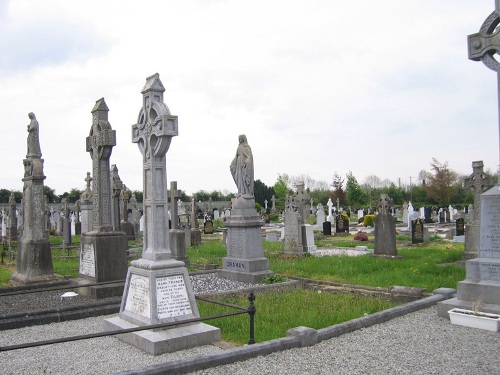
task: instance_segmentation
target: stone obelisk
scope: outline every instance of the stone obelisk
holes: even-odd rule
[[[143,105],[139,112],[137,124],[132,126],[132,141],[138,145],[143,158],[143,191],[144,223],[143,250],[141,258],[132,262],[127,275],[119,316],[105,320],[105,329],[110,330],[130,328],[155,324],[179,322],[199,317],[198,311],[189,275],[184,263],[173,259],[169,241],[168,223],[166,155],[173,137],[178,135],[177,116],[173,116],[163,100],[164,87],[160,80],[159,75],[155,74],[147,78],[143,91]],[[220,329],[201,323],[195,323],[161,330],[147,330],[118,335],[119,339],[154,355],[188,348],[220,340]]]
[[[18,243],[16,270],[11,279],[13,285],[24,285],[38,283],[51,282],[62,278],[54,273],[53,268],[49,238],[46,229],[44,184],[43,161],[39,141],[39,127],[38,122],[34,114],[30,112],[29,117],[31,121],[28,127],[28,153],[24,160],[23,197],[23,233]]]
[[[118,281],[100,286],[92,286],[78,289],[80,293],[88,295],[94,298],[102,298],[123,294],[123,284],[118,282],[125,279],[127,272],[127,239],[125,233],[114,229],[112,221],[111,208],[110,158],[113,148],[116,144],[116,135],[107,119],[109,110],[103,97],[96,102],[92,112],[92,124],[90,133],[86,140],[86,148],[92,158],[93,176],[92,181],[93,203],[93,221],[92,230],[81,235],[79,277],[78,284]]]

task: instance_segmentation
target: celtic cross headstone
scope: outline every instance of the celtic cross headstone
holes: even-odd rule
[[[113,148],[116,144],[116,134],[108,120],[109,109],[106,104],[104,98],[100,98],[92,109],[92,124],[89,136],[86,139],[86,150],[91,154],[93,177],[87,176],[86,183],[92,182],[93,186],[92,191],[92,230],[81,235],[80,245],[79,284],[83,284],[116,281],[103,286],[93,286],[80,288],[79,292],[94,298],[103,298],[116,295],[120,295],[123,291],[123,284],[118,283],[125,278],[127,271],[127,239],[125,233],[114,227],[112,220],[110,158]]]
[[[105,320],[105,330],[114,330],[163,323],[178,322],[200,317],[187,269],[184,262],[172,259],[169,237],[168,224],[166,155],[173,137],[178,135],[177,116],[172,115],[163,100],[164,87],[157,73],[147,78],[143,91],[143,105],[139,112],[138,121],[132,127],[132,142],[137,143],[143,158],[143,196],[144,218],[143,252],[140,259],[132,261],[127,276],[119,316]],[[179,350],[220,340],[220,329],[202,323],[197,323],[187,326],[172,327],[166,330],[151,330],[122,334],[119,339],[135,346],[153,355]]]

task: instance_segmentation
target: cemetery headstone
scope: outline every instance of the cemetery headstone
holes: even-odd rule
[[[347,235],[349,232],[349,222],[348,218],[341,213],[338,213],[336,217],[336,235]]]
[[[119,175],[117,166],[114,163],[111,167],[111,189],[112,195],[111,202],[112,222],[114,230],[117,231],[121,230],[121,220],[120,203],[120,199],[121,193],[123,189],[123,183]]]
[[[11,241],[17,241],[18,239],[18,222],[16,202],[14,193],[11,193],[9,197],[9,223],[7,231],[8,231],[8,239]]]
[[[325,221],[325,213],[323,205],[320,202],[317,206],[316,217],[317,221],[316,222],[317,227],[321,229],[322,227],[323,229],[323,224]]]
[[[86,233],[92,230],[93,222],[93,213],[92,215],[93,207],[93,196],[91,188],[92,177],[90,172],[87,172],[87,175],[85,179],[86,184],[86,188],[80,197],[81,221],[81,234]]]
[[[272,204],[271,209],[271,213],[275,213],[277,212],[276,207],[276,199],[274,195],[272,195],[272,200],[271,198]]]
[[[422,219],[418,218],[414,220],[412,220],[412,226],[411,230],[412,234],[412,244],[424,243],[424,222]]]
[[[456,223],[456,236],[461,236],[465,235],[465,220],[462,218],[458,218],[455,223]]]
[[[469,217],[471,218],[469,223],[465,226],[465,236],[464,251],[462,255],[462,259],[465,260],[476,258],[478,256],[479,246],[480,218],[480,202],[481,194],[483,193],[493,186],[493,178],[482,170],[484,166],[483,161],[474,161],[472,164],[473,172],[464,182],[464,187],[473,190],[474,203],[472,212],[470,212]]]
[[[91,112],[92,116],[92,123],[89,135],[86,139],[86,150],[91,155],[93,176],[92,181],[92,219],[92,230],[80,236],[80,258],[78,283],[84,287],[79,288],[79,293],[98,299],[122,294],[123,284],[119,282],[125,278],[127,270],[127,238],[124,232],[115,230],[112,219],[111,175],[109,159],[113,148],[116,144],[116,132],[112,129],[108,119],[109,110],[103,97],[97,101]],[[98,286],[84,286],[91,283],[110,282],[109,284]]]
[[[199,208],[197,207],[196,203],[193,198],[191,202],[191,242],[192,246],[199,246],[201,243],[201,230],[199,229],[199,225],[198,221],[197,212]],[[227,213],[226,216],[228,216]]]
[[[170,206],[171,224],[171,228],[169,231],[170,247],[172,254],[173,259],[184,262],[187,265],[189,265],[189,261],[186,254],[186,236],[184,230],[180,228],[179,224],[178,205],[178,200],[181,196],[181,191],[177,189],[177,181],[170,181]]]
[[[226,220],[225,225],[227,229],[227,256],[223,258],[222,270],[218,271],[220,276],[233,280],[251,283],[255,283],[272,274],[269,270],[269,261],[264,255],[262,240],[262,227],[264,223],[255,208],[254,185],[254,164],[252,151],[244,134],[238,136],[238,144],[236,153],[230,165],[230,171],[237,188],[237,193],[232,202],[231,215]]]
[[[207,219],[204,224],[204,234],[213,234],[214,232],[213,221],[211,219]]]
[[[79,200],[78,199],[75,203],[75,219],[74,228],[75,226],[73,233],[76,235],[80,235],[81,233],[81,223],[80,219],[81,209],[81,201]]]
[[[188,272],[183,262],[172,259],[167,229],[168,223],[166,164],[166,155],[173,137],[178,135],[177,116],[173,116],[163,100],[164,87],[160,80],[159,75],[155,74],[147,78],[143,91],[143,105],[139,113],[137,124],[132,126],[132,142],[138,144],[143,160],[143,177],[144,235],[142,258],[132,261],[128,271],[119,316],[105,320],[105,330],[114,330],[162,323],[179,322],[200,317]],[[220,329],[199,322],[194,324],[171,327],[165,330],[148,330],[123,334],[116,336],[121,340],[137,347],[153,355],[184,349],[199,345],[204,345],[220,340]]]
[[[396,219],[391,215],[390,210],[393,204],[393,200],[386,194],[382,193],[377,205],[378,213],[375,217],[374,224],[375,241],[374,256],[394,258],[399,258],[396,247]]]
[[[30,123],[28,127],[27,155],[23,162],[24,166],[23,191],[23,233],[18,242],[16,265],[16,271],[12,274],[11,281],[12,285],[25,285],[55,281],[62,278],[54,273],[49,239],[44,218],[45,206],[43,162],[39,141],[39,125],[34,113],[29,113]],[[12,203],[10,199],[9,207],[13,219],[16,211],[12,209]]]
[[[329,197],[328,203],[327,201],[328,212],[327,221],[331,222],[329,223],[334,223],[334,216],[332,214],[333,203]]]
[[[295,196],[286,196],[284,218],[285,231],[284,236],[284,255],[296,255],[300,256],[305,255],[303,244],[302,230],[303,220],[300,214],[295,200]]]
[[[66,246],[71,246],[72,241],[71,239],[72,235],[71,228],[71,210],[69,205],[68,198],[64,198],[62,199],[63,225],[63,244]]]
[[[332,235],[332,223],[330,221],[327,221],[323,222],[323,235],[327,235],[328,236]]]

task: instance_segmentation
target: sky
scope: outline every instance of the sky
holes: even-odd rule
[[[142,190],[142,158],[137,144],[132,143],[131,126],[136,123],[142,104],[142,89],[148,76],[158,73],[165,88],[164,99],[172,114],[178,116],[179,135],[173,138],[166,157],[168,185],[173,180],[187,195],[199,191],[237,192],[228,167],[237,149],[239,134],[245,134],[253,151],[255,178],[272,187],[280,174],[304,175],[331,184],[335,172],[344,177],[350,170],[360,183],[372,175],[406,185],[415,182],[421,169],[429,171],[433,157],[464,176],[472,174],[472,161],[483,160],[486,170],[495,172],[499,163],[499,130],[496,74],[480,62],[468,60],[467,36],[478,32],[485,19],[494,9],[494,0],[275,0],[234,1],[227,0],[71,0],[0,0],[0,154],[1,162],[0,188],[22,191],[29,111],[35,113],[40,126],[40,141],[44,162],[45,184],[60,194],[73,188],[84,189],[86,173],[93,167],[85,142],[92,125],[91,109],[103,96],[109,108],[109,121],[118,138],[109,162],[117,165],[121,179],[130,190]]]

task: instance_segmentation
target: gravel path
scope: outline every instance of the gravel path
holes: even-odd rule
[[[452,325],[448,320],[438,317],[433,307],[325,341],[311,347],[283,351],[245,361],[195,372],[196,375],[221,374],[235,375],[252,373],[261,374],[382,374],[498,374],[500,366],[498,351],[500,347],[500,334],[486,331]],[[2,374],[110,374],[132,369],[137,369],[170,361],[211,353],[223,350],[215,346],[207,346],[153,357],[112,337],[101,338],[0,353],[0,361],[3,365]],[[0,339],[3,345],[70,335],[101,331],[104,317],[3,331],[0,335]]]

